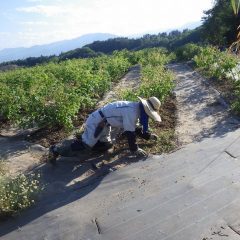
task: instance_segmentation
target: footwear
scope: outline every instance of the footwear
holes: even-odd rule
[[[55,149],[55,145],[52,145],[51,147],[50,145],[48,159],[49,163],[53,164],[51,165],[56,165],[56,160],[59,155],[59,154]]]
[[[104,142],[98,141],[94,146],[92,149],[94,152],[98,152],[101,153],[106,152],[113,147],[113,144],[110,142]]]

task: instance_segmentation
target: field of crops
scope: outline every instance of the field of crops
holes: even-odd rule
[[[95,105],[105,92],[111,87],[111,83],[118,80],[132,65],[139,64],[143,65],[142,72],[142,84],[138,94],[144,97],[154,95],[162,99],[168,94],[172,87],[171,78],[169,74],[163,67],[170,59],[166,52],[160,49],[150,49],[136,52],[121,51],[117,52],[110,56],[105,56],[89,59],[68,60],[60,63],[51,63],[30,68],[25,68],[3,73],[0,73],[0,117],[10,122],[25,127],[44,127],[61,126],[67,128],[72,128],[74,120],[79,112],[87,111],[94,108]]]
[[[102,97],[105,92],[109,90],[113,82],[117,82],[128,70],[132,65],[141,64],[141,83],[137,91],[134,93],[130,90],[124,90],[119,94],[119,99],[133,100],[137,100],[136,96],[148,97],[153,95],[164,101],[170,93],[173,87],[173,75],[165,69],[164,65],[171,60],[171,56],[161,49],[149,49],[135,52],[124,51],[116,52],[110,56],[103,56],[90,59],[68,60],[59,64],[55,63],[51,63],[30,68],[25,68],[7,72],[0,73],[0,117],[14,124],[25,127],[29,127],[33,126],[49,128],[50,136],[54,135],[52,131],[51,127],[60,126],[60,131],[71,129],[76,118],[84,112],[88,112],[94,109],[96,104]],[[39,179],[35,179],[36,176],[21,175],[14,177],[10,177],[1,170],[3,166],[0,161],[0,219],[13,215],[34,204],[35,199],[37,195],[42,188]],[[169,151],[173,148],[174,128],[171,124],[164,129],[155,128],[155,131],[159,136],[158,144],[154,144],[154,148],[150,145],[144,147],[145,150],[155,152],[165,152]],[[171,121],[175,121],[170,111],[169,114],[164,114],[163,118],[170,116]],[[164,121],[167,126],[169,121]]]
[[[39,66],[31,68],[18,70],[0,74],[0,115],[14,123],[20,124],[22,126],[47,126],[60,125],[71,128],[73,119],[80,109],[83,110],[92,107],[101,96],[109,89],[111,82],[118,79],[129,68],[130,64],[128,60],[119,53],[117,53],[112,56],[106,57],[106,56],[93,59],[86,59],[66,61],[59,64],[51,63],[43,66]]]

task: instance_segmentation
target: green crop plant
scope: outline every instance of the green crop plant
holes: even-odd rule
[[[176,52],[176,56],[179,61],[188,61],[193,60],[193,58],[201,52],[201,49],[202,47],[196,44],[190,43],[189,43],[185,45],[176,49],[175,54]]]

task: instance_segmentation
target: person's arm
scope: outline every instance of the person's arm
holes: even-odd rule
[[[134,154],[139,157],[147,157],[148,155],[143,149],[139,148],[137,144],[136,143],[136,133],[131,131],[126,131],[125,134],[128,140],[129,148],[132,154]]]
[[[136,136],[135,132],[130,131],[126,131],[125,134],[127,138],[130,151],[133,152],[137,151],[138,147],[138,145],[136,143]]]
[[[123,117],[123,127],[128,140],[129,148],[131,152],[132,153],[140,157],[146,157],[147,155],[147,153],[145,151],[138,147],[138,146],[136,142],[136,135],[135,131],[136,129],[136,125],[137,119],[135,114],[127,109],[128,110],[124,112]]]

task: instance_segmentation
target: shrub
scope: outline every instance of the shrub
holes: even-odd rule
[[[202,48],[199,45],[191,43],[189,43],[181,47],[177,48],[177,50],[175,52],[177,59],[177,60],[182,61],[188,61],[193,60],[194,57],[200,53]]]

